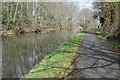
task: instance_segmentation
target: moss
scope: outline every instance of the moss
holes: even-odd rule
[[[49,55],[45,57],[41,63],[34,66],[36,67],[32,70],[26,75],[21,79],[24,80],[26,78],[61,78],[65,76],[68,72],[72,71],[73,68],[71,64],[72,60],[74,59],[76,54],[75,51],[78,49],[79,43],[82,39],[83,37],[89,29],[86,30],[81,32],[76,35],[70,39],[66,42],[59,46],[59,48],[55,51]]]
[[[117,43],[112,43],[113,45],[119,48],[120,48],[120,43],[115,42]]]

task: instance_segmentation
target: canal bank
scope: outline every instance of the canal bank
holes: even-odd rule
[[[25,78],[57,78],[55,77],[60,78],[64,78],[67,74],[68,73],[72,71],[74,67],[72,64],[74,63],[72,63],[74,59],[77,55],[75,52],[77,51],[78,47],[84,36],[89,29],[88,29],[86,30],[85,30],[77,34],[70,39],[66,42],[63,43],[63,44],[59,46],[57,50],[56,50],[52,53],[44,58],[39,64],[35,65],[35,67],[26,75],[21,79],[23,80]]]
[[[20,78],[25,75],[31,70],[33,69],[35,65],[41,62],[44,58],[46,56],[52,53],[62,44],[68,40],[73,36],[82,31],[82,29],[73,29],[71,30],[60,30],[52,32],[41,34],[37,33],[39,34],[32,33],[34,34],[27,34],[19,36],[2,36],[2,54],[3,60],[2,58],[2,63],[5,63],[2,65],[3,77],[4,78]]]

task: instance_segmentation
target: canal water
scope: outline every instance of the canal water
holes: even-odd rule
[[[23,76],[29,72],[33,67],[34,69],[34,65],[40,63],[44,57],[55,51],[58,47],[59,45],[63,43],[69,39],[77,33],[81,31],[80,29],[73,29],[71,30],[60,30],[52,32],[40,34],[39,33],[37,34],[27,34],[17,37],[19,36],[3,37],[2,40],[2,74],[4,78],[19,78]]]

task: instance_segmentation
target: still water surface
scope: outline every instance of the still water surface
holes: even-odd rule
[[[18,78],[23,76],[29,72],[34,66],[36,64],[40,62],[43,58],[51,53],[57,49],[59,45],[66,41],[74,35],[79,32],[81,31],[78,29],[74,29],[72,30],[64,30],[56,31],[48,33],[40,34],[27,34],[23,35],[20,37],[16,36],[10,37],[3,37],[2,40],[3,41],[2,44],[2,73],[4,78]]]

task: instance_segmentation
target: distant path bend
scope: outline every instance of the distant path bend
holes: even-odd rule
[[[118,60],[118,56],[120,59],[120,56],[115,54],[118,53],[119,55],[120,51],[120,50],[116,48],[104,41],[98,38],[96,32],[95,34],[96,30],[97,29],[92,29],[94,30],[91,30],[87,33],[82,42],[80,46],[78,51],[77,52],[79,55],[75,61],[75,70],[74,70],[66,76],[70,76],[70,75],[76,78],[119,78],[120,76],[120,69],[119,67],[120,63],[117,62],[119,62]]]

